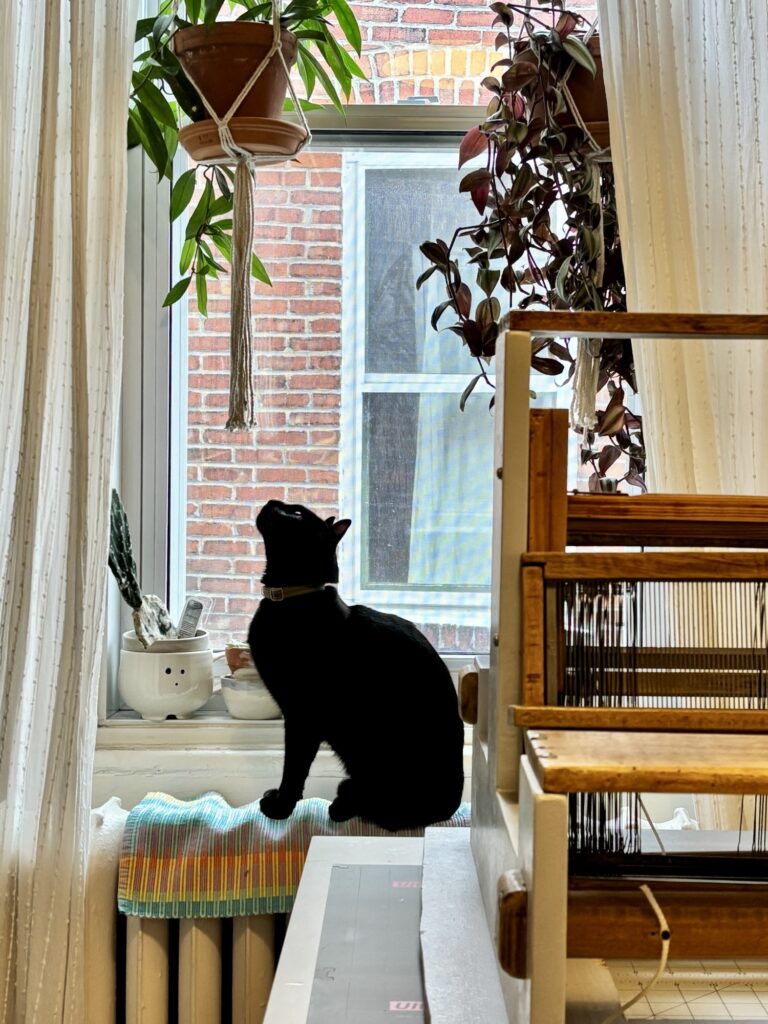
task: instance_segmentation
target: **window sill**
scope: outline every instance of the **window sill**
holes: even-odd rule
[[[102,720],[98,727],[93,782],[93,806],[98,806],[112,796],[118,796],[128,810],[150,791],[165,791],[181,799],[190,799],[210,790],[217,790],[235,807],[257,800],[265,790],[277,785],[282,774],[284,725],[282,719],[261,721],[232,719],[226,712],[220,693],[215,693],[208,704],[187,720],[168,719],[159,723],[145,721],[135,711],[121,710]],[[338,783],[346,774],[336,755],[324,744],[314,762],[304,794],[332,800]],[[455,680],[460,667],[473,661],[473,655],[444,655],[444,659]],[[466,727],[464,757],[467,800],[471,770],[471,727]]]

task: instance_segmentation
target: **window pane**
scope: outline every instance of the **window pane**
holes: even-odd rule
[[[486,397],[472,396],[461,413],[456,394],[409,394],[376,393],[364,395],[365,495],[369,512],[363,586],[395,584],[401,587],[479,590],[490,587],[493,421]]]
[[[365,363],[367,372],[392,373],[445,373],[470,374],[473,365],[467,350],[451,332],[436,333],[430,325],[432,310],[447,297],[442,275],[435,273],[416,292],[414,283],[429,264],[418,248],[422,242],[439,238],[450,240],[458,225],[474,222],[476,215],[468,196],[459,194],[459,180],[467,172],[444,167],[426,168],[416,166],[407,168],[365,169],[366,293],[366,321],[367,329]],[[448,309],[441,323],[448,325],[457,317]],[[465,275],[469,284],[476,276],[471,271]],[[458,246],[457,257],[464,251]]]

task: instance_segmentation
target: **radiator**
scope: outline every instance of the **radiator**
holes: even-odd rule
[[[121,837],[127,813],[114,798],[92,813],[86,893],[85,951],[87,967],[87,1003],[85,1024],[262,1024],[274,972],[275,936],[283,933],[284,915],[264,915],[231,919],[155,920],[125,917],[117,912],[117,876]]]

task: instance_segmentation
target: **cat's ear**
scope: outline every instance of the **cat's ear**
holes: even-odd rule
[[[331,525],[331,532],[335,535],[337,543],[342,539],[351,525],[351,520],[347,519],[342,519]]]
[[[331,526],[334,522],[336,517],[334,516],[329,516],[325,521],[326,525]]]

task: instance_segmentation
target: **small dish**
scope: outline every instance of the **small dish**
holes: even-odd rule
[[[270,720],[282,717],[281,711],[255,669],[239,669],[235,674],[221,676],[221,692],[228,711],[233,718],[255,720]]]

